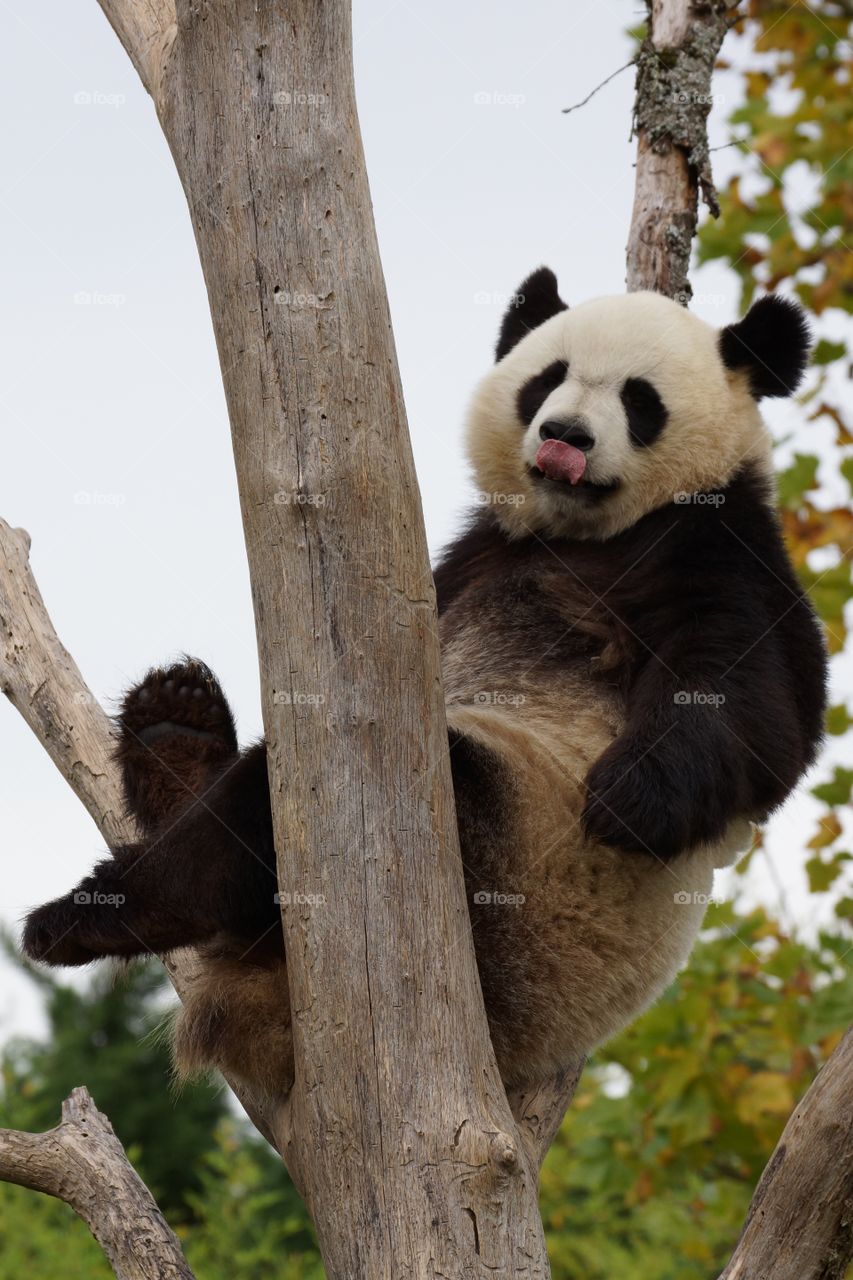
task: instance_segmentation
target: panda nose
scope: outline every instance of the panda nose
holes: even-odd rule
[[[543,441],[553,439],[569,444],[584,452],[590,451],[596,441],[582,418],[574,417],[563,421],[557,420],[548,420],[541,425],[539,431],[540,437]]]

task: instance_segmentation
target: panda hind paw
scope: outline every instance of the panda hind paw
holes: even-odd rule
[[[237,740],[233,717],[220,685],[208,667],[199,660],[190,658],[167,667],[153,669],[125,695],[118,718],[119,731],[124,745],[132,742],[146,745],[165,735],[183,733],[220,742],[231,750],[237,750]]]

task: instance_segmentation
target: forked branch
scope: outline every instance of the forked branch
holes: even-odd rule
[[[40,1135],[0,1129],[0,1180],[48,1194],[64,1201],[84,1220],[106,1255],[119,1280],[194,1280],[179,1243],[145,1185],[131,1165],[106,1116],[99,1112],[86,1088],[76,1088],[62,1104],[60,1125]]]

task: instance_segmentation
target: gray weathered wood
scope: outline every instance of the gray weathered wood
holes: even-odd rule
[[[586,1059],[579,1058],[556,1076],[530,1088],[510,1090],[508,1100],[533,1167],[540,1168],[574,1096]]]
[[[62,1105],[60,1125],[40,1135],[0,1129],[0,1180],[51,1195],[66,1202],[86,1223],[106,1255],[119,1280],[194,1280],[178,1241],[149,1192],[133,1168],[107,1117],[98,1111],[86,1088],[75,1088]]]

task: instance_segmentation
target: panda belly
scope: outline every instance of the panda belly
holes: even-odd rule
[[[542,1078],[618,1032],[659,996],[685,962],[702,921],[711,891],[714,866],[729,858],[727,849],[696,849],[666,863],[651,856],[613,850],[586,838],[581,823],[587,771],[620,730],[623,713],[614,693],[596,688],[585,671],[564,673],[545,689],[519,676],[493,689],[487,676],[471,679],[471,664],[446,663],[447,711],[463,863],[479,972],[499,1066],[507,1084]]]

